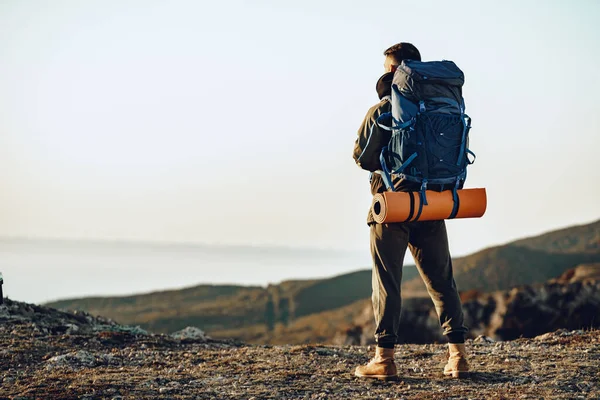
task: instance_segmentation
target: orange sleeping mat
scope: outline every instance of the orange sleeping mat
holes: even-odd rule
[[[419,192],[386,192],[375,195],[373,199],[372,209],[373,217],[377,223],[392,223],[417,221],[440,220],[449,218],[452,212],[454,204],[451,190],[440,192],[427,190],[426,193],[427,205],[423,205],[420,214],[421,202]],[[487,205],[486,188],[477,188],[475,189],[462,189],[457,191],[459,202],[458,210],[455,218],[477,218],[484,215]]]

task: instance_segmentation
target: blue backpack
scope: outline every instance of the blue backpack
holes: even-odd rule
[[[388,190],[394,190],[392,175],[421,184],[420,195],[422,204],[427,206],[426,191],[428,184],[440,184],[443,190],[453,190],[454,208],[450,218],[454,217],[458,209],[458,195],[456,191],[462,187],[466,179],[466,168],[475,161],[475,154],[468,149],[468,136],[472,121],[465,113],[465,107],[462,91],[464,80],[464,73],[452,61],[439,61],[425,62],[410,60],[404,60],[393,75],[391,99],[391,113],[385,113],[378,118],[377,122],[380,127],[391,132],[391,138],[387,146],[383,148],[380,157],[383,180]]]

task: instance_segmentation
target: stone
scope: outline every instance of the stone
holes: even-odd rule
[[[496,341],[491,338],[487,336],[481,335],[480,335],[476,338],[475,338],[473,342],[476,343],[493,343]]]
[[[185,328],[170,335],[173,338],[181,340],[186,339],[201,340],[206,341],[208,338],[205,333],[205,332],[200,329],[196,327],[189,326]]]
[[[47,360],[48,366],[52,368],[53,367],[91,367],[95,365],[96,361],[94,356],[90,353],[84,350],[77,351],[61,355],[55,356]]]

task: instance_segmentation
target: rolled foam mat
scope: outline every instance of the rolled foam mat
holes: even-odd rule
[[[374,220],[378,223],[391,223],[415,221],[441,220],[449,218],[453,209],[454,203],[451,189],[442,192],[426,191],[427,205],[423,205],[420,214],[421,201],[419,192],[386,192],[375,195],[373,199],[372,210]],[[487,205],[486,188],[477,188],[475,189],[462,189],[457,191],[459,202],[458,210],[455,218],[477,218],[484,215]]]

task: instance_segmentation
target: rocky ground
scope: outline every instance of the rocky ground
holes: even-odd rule
[[[367,361],[372,352],[368,347],[303,345],[293,346],[252,346],[232,341],[214,341],[197,329],[188,329],[173,335],[152,335],[138,328],[118,325],[112,321],[82,313],[66,313],[43,307],[8,301],[0,310],[0,399],[75,398],[141,399],[148,398],[181,399],[338,399],[535,399],[587,399],[600,398],[600,331],[558,331],[533,338],[504,342],[495,342],[481,338],[467,343],[472,353],[471,364],[476,371],[470,379],[457,381],[441,376],[445,350],[444,345],[400,345],[396,352],[401,381],[392,383],[358,380],[352,373],[355,366]]]

